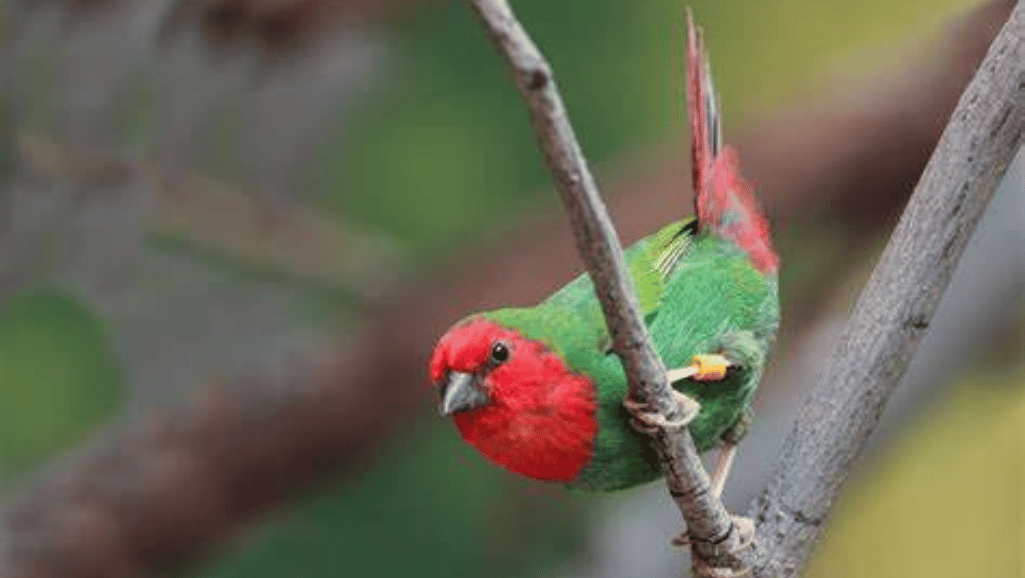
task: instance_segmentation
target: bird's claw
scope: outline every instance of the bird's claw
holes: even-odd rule
[[[733,515],[732,518],[737,530],[740,534],[742,542],[746,543],[752,541],[755,531],[755,527],[753,519],[746,517]],[[688,547],[690,543],[689,533],[685,530],[671,539],[671,545],[678,547]]]
[[[696,555],[692,555],[692,563],[694,567],[694,575],[703,578],[743,578],[750,575],[750,569],[739,571],[727,567],[715,566],[708,561]],[[740,549],[751,547],[754,541],[755,531],[755,525],[753,519],[740,516],[732,516],[733,523],[740,536]],[[690,545],[689,534],[685,531],[679,535],[673,538],[671,542],[673,546],[686,547]]]
[[[660,429],[680,429],[688,426],[695,418],[700,410],[700,404],[688,395],[673,390],[674,397],[679,407],[677,418],[670,420],[662,413],[652,409],[649,405],[630,399],[624,400],[624,405],[633,417],[631,423],[635,429],[650,434]]]

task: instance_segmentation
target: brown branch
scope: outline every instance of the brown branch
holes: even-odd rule
[[[629,397],[642,403],[658,413],[668,423],[681,420],[683,413],[667,380],[665,366],[655,350],[640,312],[634,287],[629,277],[618,237],[572,129],[549,64],[517,20],[506,0],[468,0],[509,68],[515,85],[528,110],[533,128],[558,192],[568,213],[579,253],[594,284],[616,352],[622,361],[629,385]],[[742,563],[738,557],[750,542],[751,536],[743,536],[719,499],[709,491],[709,481],[687,428],[663,426],[653,432],[654,445],[661,457],[668,487],[686,522],[693,551],[701,561],[732,568]]]
[[[891,239],[840,338],[839,343],[786,441],[773,480],[752,507],[759,528],[761,556],[753,575],[757,577],[798,576],[821,533],[830,509],[841,490],[849,467],[864,446],[924,334],[963,251],[992,194],[1021,145],[1025,124],[1025,9],[1019,2],[994,42],[977,73],[962,96]]]
[[[325,357],[286,377],[232,380],[213,387],[194,402],[167,416],[153,416],[122,434],[78,453],[8,503],[0,516],[0,576],[7,578],[122,578],[149,576],[151,572],[175,568],[211,544],[228,541],[235,526],[331,472],[353,468],[370,444],[381,437],[387,419],[408,415],[409,403],[396,402],[395,391],[405,384],[394,375],[386,389],[374,389],[375,403],[369,403],[360,384],[378,378],[384,363],[373,358],[373,351],[386,346],[372,338],[349,349],[349,355],[335,359]]]
[[[201,28],[205,38],[215,50],[244,46],[257,48],[267,56],[281,56],[303,51],[307,46],[337,34],[339,30],[381,20],[396,19],[399,15],[417,8],[421,0],[172,0],[173,4],[168,14],[163,33],[165,39],[185,28],[195,26]]]

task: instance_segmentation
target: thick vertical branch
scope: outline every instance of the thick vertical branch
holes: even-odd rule
[[[667,380],[665,366],[654,348],[640,312],[634,287],[628,275],[618,237],[576,139],[548,63],[515,17],[506,0],[468,0],[508,65],[516,87],[528,110],[533,128],[558,192],[569,215],[578,250],[593,281],[616,352],[622,360],[629,385],[630,397],[646,404],[671,423],[683,417]],[[719,500],[708,491],[709,481],[686,427],[661,427],[653,435],[656,448],[662,457],[668,486],[686,521],[694,549],[699,558],[736,568],[742,563],[729,556],[743,549],[747,539],[735,531],[732,519]]]
[[[820,535],[831,506],[841,489],[849,467],[860,452],[922,338],[972,232],[992,194],[1021,145],[1025,124],[1025,15],[1019,1],[960,100],[887,247],[858,302],[834,352],[786,442],[772,482],[752,508],[762,537],[761,554],[754,575],[759,577],[798,576]]]

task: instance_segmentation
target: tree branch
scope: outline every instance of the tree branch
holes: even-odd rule
[[[548,63],[517,20],[506,0],[469,0],[470,5],[485,27],[490,38],[506,61],[517,89],[528,110],[533,128],[558,192],[568,213],[579,253],[594,284],[616,352],[622,361],[629,384],[629,397],[643,403],[672,423],[683,416],[667,379],[665,366],[654,348],[639,309],[636,294],[625,265],[622,247],[576,139]],[[719,566],[735,568],[743,564],[741,557],[751,537],[736,531],[731,517],[720,501],[709,492],[709,479],[686,427],[660,427],[653,434],[654,444],[662,459],[668,487],[686,522],[695,558]]]
[[[875,427],[883,407],[902,376],[928,325],[972,232],[992,194],[1021,145],[1025,124],[1025,14],[1019,1],[990,49],[974,78],[962,96],[887,247],[842,334],[840,341],[787,439],[772,482],[751,507],[758,524],[760,557],[753,573],[757,578],[799,575],[821,533],[829,511],[841,489],[848,470]]]

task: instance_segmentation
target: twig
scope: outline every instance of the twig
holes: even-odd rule
[[[1025,14],[1019,1],[960,100],[887,247],[842,334],[837,347],[787,439],[773,479],[751,508],[763,540],[753,575],[760,578],[799,575],[821,533],[829,511],[841,489],[848,470],[875,427],[883,407],[902,376],[928,325],[974,228],[994,190],[1020,147],[1025,126]]]
[[[644,403],[672,422],[682,416],[667,379],[665,366],[655,350],[640,313],[634,287],[626,271],[622,248],[575,137],[548,63],[517,20],[506,0],[468,0],[470,4],[506,61],[517,89],[528,110],[535,135],[543,151],[546,164],[554,177],[556,188],[569,215],[578,250],[593,281],[616,352],[622,360],[628,380],[630,397]],[[662,459],[668,487],[686,522],[693,552],[702,560],[716,566],[739,568],[748,538],[736,530],[732,519],[720,501],[709,492],[709,480],[686,427],[661,427],[652,436]]]

